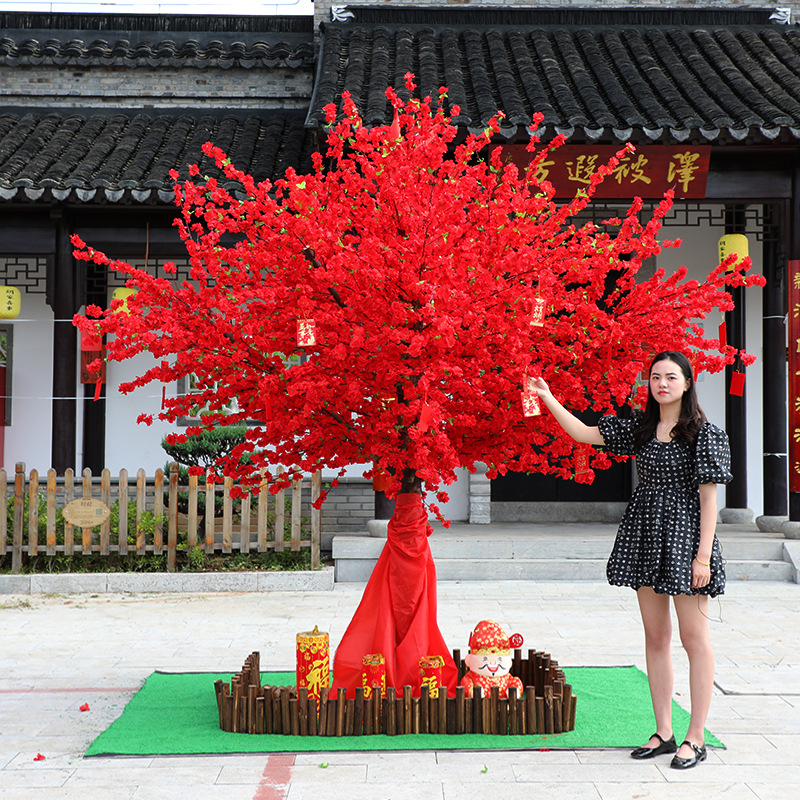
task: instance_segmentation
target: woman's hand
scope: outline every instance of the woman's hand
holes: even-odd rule
[[[691,573],[691,582],[692,588],[702,588],[706,586],[710,583],[710,565],[701,564],[696,558],[692,560]]]
[[[528,378],[528,387],[534,390],[541,399],[546,395],[552,394],[548,385],[542,377]]]

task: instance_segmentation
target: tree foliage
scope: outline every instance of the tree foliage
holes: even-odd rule
[[[637,199],[623,217],[598,224],[579,220],[597,185],[618,164],[618,158],[598,170],[589,189],[567,203],[555,202],[553,187],[535,177],[540,160],[558,157],[559,138],[545,147],[531,137],[531,166],[522,172],[491,143],[499,123],[461,141],[443,106],[444,88],[437,100],[415,98],[410,75],[408,100],[386,90],[395,111],[392,125],[368,127],[345,94],[342,113],[328,107],[328,152],[314,155],[314,171],[256,184],[210,142],[204,150],[242,191],[230,191],[192,166],[190,179],[175,185],[178,229],[191,259],[190,281],[159,279],[121,262],[113,262],[76,239],[77,256],[122,272],[139,292],[128,300],[128,314],[91,307],[75,320],[80,329],[108,335],[108,359],[121,361],[147,350],[160,362],[120,389],[125,392],[152,382],[170,382],[193,373],[200,396],[167,398],[158,418],[174,421],[200,402],[206,406],[202,428],[258,421],[218,468],[244,481],[257,482],[260,467],[274,480],[276,463],[290,468],[279,481],[287,485],[295,470],[338,469],[362,462],[369,478],[376,463],[392,475],[390,491],[432,489],[453,481],[456,468],[487,462],[490,477],[513,469],[574,477],[576,448],[547,414],[524,416],[522,398],[529,377],[542,375],[565,403],[575,409],[612,410],[627,400],[636,377],[654,351],[670,348],[689,352],[697,370],[717,371],[738,357],[748,364],[753,359],[705,335],[699,322],[713,310],[733,307],[726,287],[757,284],[762,279],[747,274],[749,262],[723,263],[702,282],[686,279],[687,269],[640,279],[642,261],[676,243],[658,241],[660,222],[672,202],[668,195],[647,220]],[[575,477],[587,482],[610,462],[603,451],[591,451],[589,470]],[[287,367],[287,357],[299,354],[303,363]],[[305,347],[297,343],[303,332],[311,334]]]

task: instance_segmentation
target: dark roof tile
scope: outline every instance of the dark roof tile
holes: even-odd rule
[[[288,167],[308,172],[314,135],[303,127],[303,112],[272,111],[257,113],[142,112],[114,113],[84,110],[61,112],[20,109],[0,112],[0,199],[18,201],[41,196],[48,189],[56,199],[76,198],[85,201],[119,202],[124,196],[139,202],[159,200],[167,203],[172,190],[169,170],[176,169],[186,177],[188,164],[197,163],[204,174],[219,176],[219,172],[200,149],[208,140],[225,150],[236,165],[259,181],[282,177]]]
[[[543,113],[545,125],[558,132],[581,130],[587,136],[626,139],[636,130],[652,140],[671,137],[680,141],[699,134],[712,141],[723,134],[736,140],[759,135],[773,138],[785,131],[800,136],[800,32],[769,24],[599,24],[575,25],[533,24],[447,25],[442,14],[435,24],[405,22],[361,24],[357,22],[324,24],[316,83],[306,124],[311,127],[324,123],[324,106],[341,102],[342,91],[349,91],[368,125],[388,123],[392,113],[382,90],[389,84],[401,88],[405,71],[416,73],[421,95],[437,96],[439,85],[448,86],[448,102],[461,107],[455,123],[480,131],[498,110],[504,111],[503,132],[509,137],[529,127],[533,113]]]

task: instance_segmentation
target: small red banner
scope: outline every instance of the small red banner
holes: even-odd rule
[[[705,198],[711,146],[682,146],[648,145],[637,147],[634,152],[624,157],[610,175],[597,187],[595,198],[661,198],[667,190],[673,189],[677,198]],[[550,181],[559,197],[572,197],[581,189],[589,188],[591,175],[622,149],[617,145],[564,145],[556,150],[538,166],[537,179]],[[502,150],[518,167],[525,168],[532,158],[525,145],[505,145]]]
[[[800,260],[789,260],[788,265],[789,288],[788,339],[789,345],[788,349],[789,363],[788,368],[789,384],[788,388],[789,404],[789,490],[793,493],[800,493]]]

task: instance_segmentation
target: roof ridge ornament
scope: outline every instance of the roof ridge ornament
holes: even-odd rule
[[[331,14],[331,20],[334,22],[347,22],[355,17],[354,13],[348,9],[346,5],[332,5],[330,10]]]
[[[791,15],[792,17],[792,11],[791,7],[776,7],[768,20],[773,20],[778,24],[792,25]]]

